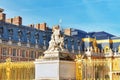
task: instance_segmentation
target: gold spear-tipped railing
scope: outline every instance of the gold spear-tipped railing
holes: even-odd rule
[[[76,61],[75,59],[76,63],[76,80],[119,80],[120,78],[120,58],[112,58],[114,59],[109,58],[101,59],[103,58],[99,59],[94,59],[96,58],[92,59],[86,58],[82,58],[82,55],[76,55]],[[111,76],[110,74],[111,72]]]
[[[0,80],[33,80],[35,77],[35,66],[33,62],[11,62],[11,59],[9,58],[5,60],[7,61],[4,63],[0,63]]]

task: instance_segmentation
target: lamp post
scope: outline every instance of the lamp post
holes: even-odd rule
[[[45,51],[46,49],[46,34],[44,32],[43,37],[44,45],[43,43],[44,46]]]
[[[74,41],[75,40],[71,39],[72,49],[73,54],[74,52]]]

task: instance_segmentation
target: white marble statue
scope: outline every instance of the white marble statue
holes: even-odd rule
[[[50,51],[63,51],[64,47],[64,39],[61,34],[59,26],[57,26],[53,27],[52,31],[53,29],[53,34],[51,35],[51,39],[49,43],[49,46],[47,52]]]

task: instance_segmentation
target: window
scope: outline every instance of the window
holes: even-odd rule
[[[3,27],[0,27],[0,38],[2,36],[3,32]]]
[[[7,48],[3,48],[2,50],[2,54],[5,55],[9,54],[8,53]]]
[[[38,52],[38,56],[37,54],[38,58],[39,56],[43,56],[43,53],[42,52]]]
[[[17,56],[16,51],[16,49],[13,49],[12,55],[15,56]]]
[[[31,51],[30,54],[30,58],[35,58],[35,54],[34,51]]]
[[[24,50],[22,50],[22,57],[26,57],[26,51]]]

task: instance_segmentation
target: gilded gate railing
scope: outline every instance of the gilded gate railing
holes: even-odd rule
[[[115,58],[111,59],[113,58],[101,59],[84,59],[80,58],[82,57],[81,55],[77,55],[76,60],[76,79],[79,80],[120,80],[120,58]]]
[[[103,59],[82,59],[82,56],[80,55],[78,55],[76,61],[76,79],[79,80],[110,80],[109,73],[110,71],[108,61]]]
[[[5,63],[0,63],[0,80],[33,80],[35,77],[35,66],[33,62],[11,62],[11,60],[12,59],[8,58]]]

